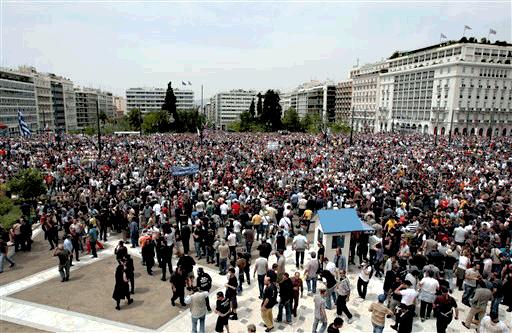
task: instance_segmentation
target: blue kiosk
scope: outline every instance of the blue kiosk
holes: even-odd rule
[[[352,232],[372,232],[375,230],[366,223],[361,220],[357,214],[356,209],[352,208],[343,208],[345,209],[331,210],[318,210],[319,222],[315,230],[314,241],[315,239],[315,247],[317,247],[316,242],[319,241],[325,246],[325,256],[330,260],[332,260],[338,247],[342,249],[342,253],[348,260],[349,254],[350,238]]]

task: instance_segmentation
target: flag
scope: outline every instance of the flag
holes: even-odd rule
[[[446,39],[448,37],[446,36],[445,35],[441,33],[440,36],[442,39]]]
[[[188,85],[191,85],[191,83],[192,82],[188,81]]]
[[[489,29],[489,34],[494,34],[495,36],[497,32],[493,29]]]
[[[465,25],[464,28],[466,30],[472,30],[472,28],[467,25]]]
[[[185,85],[187,84],[183,81],[182,80],[182,85],[186,86]]]
[[[18,112],[18,119],[20,131],[20,134],[25,137],[29,137],[31,136],[31,132],[28,125],[25,121],[23,115],[19,110]]]

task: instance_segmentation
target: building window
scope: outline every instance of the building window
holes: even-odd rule
[[[331,249],[335,249],[339,247],[340,248],[344,248],[345,236],[346,235],[335,235],[337,236],[332,236],[332,240]]]

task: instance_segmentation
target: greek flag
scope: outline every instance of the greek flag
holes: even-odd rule
[[[31,136],[31,132],[28,125],[25,121],[23,115],[19,110],[18,112],[18,117],[20,132],[21,135],[25,137],[29,137]]]

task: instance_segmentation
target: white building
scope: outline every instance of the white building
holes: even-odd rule
[[[281,104],[284,112],[290,107],[295,108],[300,118],[304,118],[308,114],[319,114],[326,122],[329,118],[334,120],[335,113],[336,85],[332,82],[328,81],[324,82],[316,81],[311,81],[301,85],[296,89],[289,93],[284,94]]]
[[[375,131],[390,131],[449,134],[451,128],[454,134],[499,135],[512,135],[512,67],[510,63],[512,59],[512,47],[488,44],[451,41],[407,52],[396,52],[386,62],[386,70],[380,72],[376,81],[377,90],[374,94],[378,105],[374,118],[376,124]]]
[[[36,133],[38,129],[37,106],[36,90],[33,76],[21,73],[13,70],[0,68],[0,125],[7,125],[6,135],[12,136],[19,135],[18,111],[22,112],[25,120],[33,133]]]
[[[257,101],[257,92],[253,90],[245,90],[240,89],[236,90],[232,90],[227,92],[216,93],[210,100],[209,112],[208,113],[210,117],[209,120],[214,123],[216,128],[225,130],[228,124],[233,122],[239,119],[241,113],[245,111],[249,111],[250,105],[253,99],[254,99],[256,107]]]
[[[359,131],[373,132],[375,127],[375,121],[376,111],[378,108],[378,101],[380,78],[381,73],[386,72],[388,64],[385,62],[378,62],[370,64],[366,64],[350,71],[350,78],[352,81],[352,95],[351,106],[353,114],[353,119],[349,120],[353,123],[354,130]]]
[[[165,100],[166,93],[166,89],[150,87],[152,88],[129,88],[126,92],[126,100],[127,110],[129,111],[135,108],[139,109],[142,113],[146,113],[161,110],[163,104]],[[176,106],[177,110],[190,110],[194,109],[194,91],[186,89],[172,88],[176,97]]]
[[[68,130],[72,130],[76,129],[76,109],[73,82],[63,77],[50,73],[40,73],[33,67],[21,66],[15,70],[6,70],[6,72],[15,73],[19,74],[18,78],[27,76],[30,77],[35,89],[36,109],[36,124],[33,133],[42,132],[45,130],[53,131],[57,129]]]

